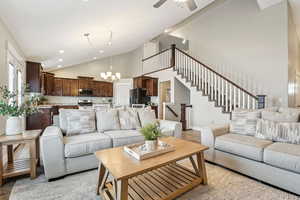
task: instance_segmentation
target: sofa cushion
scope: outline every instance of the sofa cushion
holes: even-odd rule
[[[297,122],[299,118],[299,114],[296,112],[286,112],[282,113],[278,112],[264,111],[262,111],[262,119],[269,120],[277,122]]]
[[[68,113],[70,114],[67,118],[67,130],[66,135],[68,136],[82,134],[95,132],[96,130],[95,112],[93,110],[87,111],[82,110],[78,110]]]
[[[143,110],[138,110],[139,120],[140,118],[141,126],[144,127],[146,125],[151,123],[152,124],[156,122],[157,121],[156,118],[154,110],[142,109]]]
[[[102,149],[111,148],[112,146],[111,138],[101,133],[91,133],[87,134],[71,136],[68,136],[64,137],[65,151],[65,157],[69,158],[74,157],[85,156],[83,155],[93,154],[94,152]]]
[[[107,131],[103,133],[108,136],[112,139],[113,147],[123,146],[125,145],[137,143],[142,142],[144,141],[144,137],[142,136],[138,130],[117,130],[113,131]]]
[[[238,155],[247,158],[258,161],[263,161],[263,154],[264,148],[273,143],[271,141],[259,139],[252,136],[248,136],[229,133],[221,136],[217,137],[215,143],[215,148],[221,151],[222,151]]]
[[[300,173],[300,145],[281,143],[277,142],[265,148],[264,155],[264,162],[273,166],[284,169],[292,171],[298,173]]]
[[[135,110],[131,109],[127,109],[125,110],[119,110],[119,115],[120,125],[122,130],[130,130],[137,129],[141,128],[137,112]]]
[[[250,135],[254,136],[256,131],[256,127],[257,121],[260,117],[261,116],[261,112],[257,110],[240,110],[232,112],[232,119],[230,125],[230,132],[245,135]]]
[[[100,133],[101,132],[112,130],[119,130],[120,128],[120,126],[118,114],[118,110],[116,109],[110,109],[109,110],[105,110],[97,111],[96,113],[97,125],[97,129]]]

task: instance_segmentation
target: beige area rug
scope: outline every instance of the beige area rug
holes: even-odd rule
[[[190,191],[178,198],[178,200],[300,200],[300,198],[296,196],[256,181],[218,166],[210,164],[206,164],[208,175],[209,184],[206,186],[200,186]],[[52,182],[47,182],[44,176],[40,175],[37,179],[31,180],[28,178],[16,181],[11,193],[10,200],[88,200],[101,200],[101,198],[95,195],[96,188],[97,170],[90,171],[68,176],[62,179]],[[192,167],[189,163],[184,161],[184,165],[190,168]]]

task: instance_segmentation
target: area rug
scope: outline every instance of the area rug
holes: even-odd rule
[[[209,184],[206,186],[199,186],[176,199],[181,200],[256,200],[300,200],[300,198],[294,195],[272,187],[236,173],[218,166],[210,164],[206,164],[208,175]],[[10,200],[100,200],[102,199],[96,195],[96,188],[97,170],[90,171],[68,176],[62,179],[52,182],[48,182],[42,174],[36,180],[31,180],[28,178],[16,181],[10,196]],[[182,163],[187,167],[192,168],[192,167],[187,161]]]

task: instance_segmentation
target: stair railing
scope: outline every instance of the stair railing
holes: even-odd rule
[[[147,75],[167,69],[172,68],[180,75],[184,78],[200,91],[202,91],[203,96],[208,96],[210,101],[214,101],[217,107],[223,107],[223,112],[227,113],[231,113],[234,109],[238,108],[245,109],[255,109],[257,106],[257,102],[258,98],[253,94],[246,90],[240,86],[214,70],[205,64],[199,61],[185,52],[179,49],[174,45],[172,45],[171,48],[165,50],[147,58],[143,59],[143,72],[146,72],[142,75]],[[152,63],[156,67],[149,67]]]

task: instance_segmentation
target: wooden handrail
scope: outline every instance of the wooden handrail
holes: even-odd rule
[[[185,52],[177,48],[175,49],[177,50],[186,56],[198,63],[207,69],[221,77],[221,78],[225,80],[236,87],[250,96],[256,99],[257,100],[258,98],[254,95],[242,88],[232,81],[222,75],[214,70],[203,63],[199,61],[195,58],[191,56]]]
[[[178,115],[169,105],[166,105],[166,107],[177,119]]]
[[[171,49],[169,48],[167,49],[166,49],[155,54],[146,58],[142,59],[142,63],[143,62],[152,58],[165,52]]]

